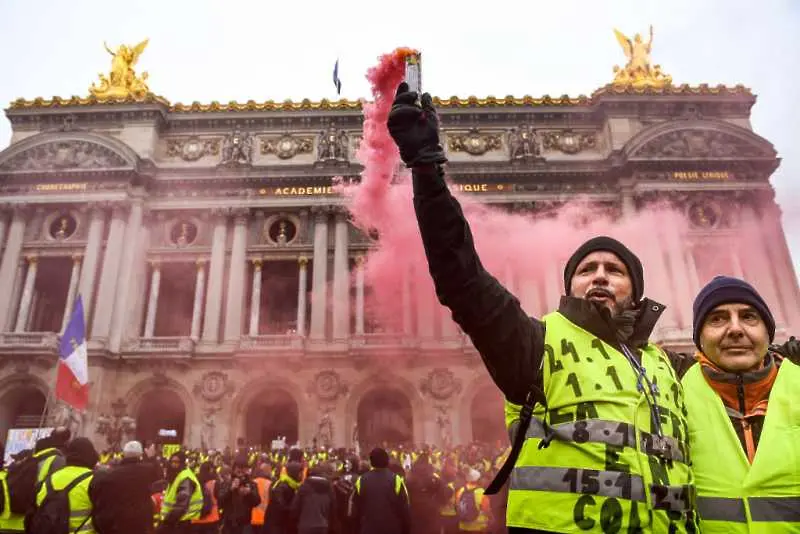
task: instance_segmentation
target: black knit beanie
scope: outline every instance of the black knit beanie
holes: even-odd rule
[[[640,259],[622,243],[608,236],[597,236],[583,243],[573,254],[568,261],[564,269],[564,278],[565,294],[570,296],[571,280],[580,262],[588,255],[597,251],[605,251],[613,253],[626,265],[632,284],[632,296],[634,304],[640,302],[644,293],[644,281],[643,268]]]
[[[726,276],[717,276],[701,289],[696,298],[693,305],[693,340],[698,349],[702,350],[700,346],[700,334],[706,316],[716,307],[722,304],[738,303],[747,304],[755,308],[765,323],[768,331],[770,343],[773,341],[776,327],[774,319],[766,303],[753,286],[743,280]]]

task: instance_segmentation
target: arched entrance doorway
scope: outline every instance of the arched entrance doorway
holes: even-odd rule
[[[362,447],[366,448],[385,443],[390,446],[402,445],[411,445],[413,441],[413,412],[408,398],[401,391],[393,389],[374,389],[363,396],[359,403],[357,411],[358,440]]]
[[[41,416],[46,403],[45,395],[35,386],[31,384],[20,384],[9,389],[0,399],[0,442],[5,442],[8,430],[12,428],[35,428],[39,426]]]
[[[186,418],[186,408],[182,399],[176,392],[169,389],[157,389],[146,394],[138,408],[136,418],[136,435],[138,440],[147,441],[158,441],[162,443],[184,443]]]
[[[256,396],[248,406],[245,421],[245,438],[249,446],[259,445],[268,449],[274,439],[285,438],[287,445],[293,445],[299,441],[299,410],[296,402],[288,391],[278,388],[272,388]]]
[[[486,443],[505,442],[509,439],[505,426],[503,398],[499,390],[494,385],[486,385],[478,390],[472,400],[470,410],[472,429],[472,441]]]

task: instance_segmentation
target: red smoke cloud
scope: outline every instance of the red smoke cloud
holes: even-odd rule
[[[676,274],[673,263],[663,252],[671,247],[688,256],[687,224],[684,216],[666,208],[649,208],[631,217],[612,220],[603,212],[581,200],[574,200],[555,212],[536,218],[529,215],[511,214],[481,203],[479,195],[453,192],[463,208],[472,230],[479,255],[486,269],[507,286],[520,300],[528,313],[537,316],[554,309],[563,290],[562,271],[567,258],[587,238],[601,234],[613,236],[623,242],[641,258],[645,268],[645,295],[666,304],[669,309],[659,324],[666,328],[691,327],[691,302],[700,286],[708,281],[687,270]],[[373,290],[369,309],[381,323],[399,329],[403,318],[403,284],[409,282],[414,298],[426,304],[415,307],[416,323],[438,322],[445,313],[435,299],[413,208],[410,174],[401,165],[397,149],[387,129],[386,122],[397,86],[404,78],[404,63],[401,52],[381,56],[377,66],[368,71],[367,77],[371,84],[374,100],[364,104],[364,135],[357,157],[365,167],[359,185],[343,187],[343,192],[350,197],[353,224],[365,231],[376,230],[381,238],[368,256],[365,268],[365,281]],[[712,255],[730,252],[736,246],[725,240],[713,246]],[[764,295],[770,301],[774,295]]]

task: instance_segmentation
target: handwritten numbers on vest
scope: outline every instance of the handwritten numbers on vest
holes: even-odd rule
[[[588,442],[591,436],[587,429],[588,423],[584,421],[579,421],[575,423],[574,428],[572,439],[577,443],[584,443]]]
[[[630,465],[620,461],[620,455],[623,451],[625,447],[611,444],[606,444],[605,463],[605,470],[609,471],[630,472]],[[627,497],[623,491],[623,497],[630,499],[631,486],[628,486],[627,491]]]
[[[674,403],[677,409],[685,416],[687,415],[687,412],[684,399],[683,398],[683,393],[681,385],[677,382],[674,382],[671,387],[672,393],[673,393]]]
[[[547,355],[547,362],[548,360],[550,374],[552,375],[559,371],[563,370],[563,366],[562,362],[556,359],[554,350],[552,346],[548,344],[544,344],[544,350]]]
[[[557,425],[563,423],[567,423],[575,421],[584,421],[588,419],[598,419],[598,414],[594,403],[586,401],[587,402],[578,402],[575,408],[575,413],[568,411],[560,412],[558,408],[551,409],[548,413],[549,421],[551,425]]]
[[[566,384],[572,387],[575,397],[578,398],[582,397],[582,393],[576,372],[571,372],[568,376],[566,380]]]
[[[580,359],[578,354],[575,348],[574,344],[566,339],[561,339],[561,350],[562,356],[566,356],[567,354],[571,355],[575,363],[580,363]]]
[[[620,380],[615,366],[611,365],[613,366],[608,367],[605,374],[611,378],[617,391],[622,391],[623,387]]]
[[[609,360],[612,358],[608,354],[605,348],[603,342],[598,338],[594,338],[591,343],[592,347],[600,352],[602,356],[605,360]]]
[[[604,500],[601,506],[599,516],[600,527],[604,534],[615,534],[621,532],[623,511],[622,507],[616,498],[611,497]],[[589,516],[593,513],[596,513],[594,509],[597,504],[595,498],[588,494],[584,494],[577,501],[573,509],[573,520],[576,526],[582,530],[592,530],[596,524],[596,520]],[[635,507],[632,507],[628,533],[637,533],[641,532],[639,519]]]

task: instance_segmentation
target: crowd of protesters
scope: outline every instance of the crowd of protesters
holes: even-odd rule
[[[207,451],[170,447],[143,446],[138,440],[126,443],[121,451],[98,453],[90,440],[80,437],[71,439],[67,430],[59,428],[48,437],[39,440],[33,450],[18,453],[1,478],[5,497],[0,515],[0,532],[29,532],[37,534],[44,528],[52,529],[58,518],[40,516],[54,515],[45,502],[46,492],[63,490],[71,478],[87,476],[67,492],[68,516],[62,519],[71,532],[107,534],[184,533],[213,534],[454,534],[460,532],[504,532],[502,502],[485,497],[482,490],[494,475],[506,452],[501,445],[478,444],[444,449],[433,447],[373,447],[368,454],[359,455],[352,449],[313,449],[263,450],[258,447],[237,450]],[[14,488],[9,475],[28,462],[36,462],[36,478],[49,481],[24,512],[12,509],[9,496]]]

